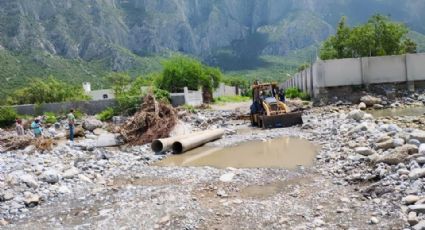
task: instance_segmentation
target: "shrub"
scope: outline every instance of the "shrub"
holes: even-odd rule
[[[310,98],[309,94],[305,93],[306,92],[302,92],[297,88],[288,88],[287,90],[286,88],[285,94],[286,98],[292,99],[296,98],[300,98],[302,100],[306,100],[306,101],[310,100]]]
[[[301,92],[299,95],[299,98],[305,101],[309,101],[311,99],[309,94],[305,92]]]
[[[194,106],[186,104],[181,107],[191,113],[196,113],[197,112]]]
[[[164,68],[161,76],[156,79],[157,87],[170,92],[182,92],[185,86],[190,90],[197,90],[202,87],[204,89],[211,91],[216,88],[217,88],[222,78],[222,74],[220,70],[216,68],[214,68],[204,65],[199,61],[195,59],[183,56],[178,56],[170,59],[164,62],[163,65]]]
[[[55,114],[50,112],[46,112],[45,114],[44,112],[45,118],[45,123],[49,124],[53,124],[57,122],[57,118]]]
[[[285,94],[286,98],[293,99],[299,97],[300,91],[299,89],[295,88],[289,88],[285,90]]]
[[[115,112],[113,108],[108,108],[97,115],[97,119],[101,120],[102,121],[108,121],[112,119],[115,114]]]
[[[80,110],[76,109],[78,110],[74,110],[74,113],[73,113],[76,119],[82,119],[84,115],[84,113]]]
[[[18,115],[15,109],[11,107],[1,107],[0,110],[0,127],[6,127],[12,125],[15,121],[15,120],[18,116]]]

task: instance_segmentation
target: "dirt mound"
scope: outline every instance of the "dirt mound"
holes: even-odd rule
[[[140,110],[123,125],[120,129],[120,133],[124,142],[128,143],[131,145],[143,145],[151,142],[155,139],[168,137],[171,131],[177,123],[177,112],[171,105],[160,102],[159,104],[155,99],[154,96],[149,94],[144,99]]]

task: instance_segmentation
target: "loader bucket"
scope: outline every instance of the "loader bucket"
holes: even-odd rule
[[[262,116],[261,119],[262,127],[267,129],[272,128],[280,128],[289,127],[300,124],[303,124],[302,116],[302,112],[295,112],[293,113],[289,113],[278,115],[266,116]]]

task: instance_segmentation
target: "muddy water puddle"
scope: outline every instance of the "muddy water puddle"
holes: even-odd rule
[[[218,147],[201,147],[181,155],[173,155],[157,163],[158,166],[209,166],[219,168],[225,168],[229,167],[240,168],[277,168],[294,169],[300,166],[312,166],[319,148],[315,145],[306,140],[297,138],[287,137],[266,141],[253,141],[240,144],[235,146],[222,148]]]
[[[272,196],[280,193],[283,192],[289,193],[293,191],[295,187],[297,187],[301,186],[305,184],[312,183],[313,179],[314,178],[309,178],[305,177],[307,178],[297,178],[292,180],[282,181],[276,181],[269,184],[261,185],[253,185],[243,188],[239,193],[241,198],[263,198]]]
[[[422,106],[418,107],[412,107],[400,108],[386,109],[380,110],[376,110],[366,111],[371,114],[376,118],[383,117],[391,117],[410,116],[421,116],[425,114],[425,106]]]

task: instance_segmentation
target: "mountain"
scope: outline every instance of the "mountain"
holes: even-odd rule
[[[234,70],[249,69],[264,65],[264,60],[259,57],[266,55],[283,56],[318,44],[334,32],[337,23],[341,16],[346,15],[349,23],[353,25],[365,22],[370,15],[377,13],[390,15],[392,19],[406,23],[413,31],[413,38],[422,40],[425,33],[425,1],[421,0],[232,0],[36,0],[0,0],[0,55],[14,57],[10,59],[23,60],[44,69],[35,73],[40,74],[49,73],[50,68],[56,68],[55,73],[62,68],[48,65],[55,60],[68,61],[85,76],[97,77],[98,71],[94,74],[86,74],[81,65],[93,70],[91,63],[97,63],[95,69],[104,68],[104,71],[136,71],[140,65],[145,66],[142,72],[159,68],[159,61],[146,61],[151,57],[155,60],[159,60],[158,56],[166,57],[176,52],[197,56],[210,64],[219,66],[226,70]],[[21,74],[29,74],[31,71],[21,71],[6,77],[22,78]],[[0,73],[0,80],[5,79],[4,74]]]

